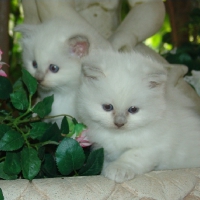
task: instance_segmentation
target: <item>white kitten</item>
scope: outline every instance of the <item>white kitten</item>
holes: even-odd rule
[[[15,28],[16,31],[22,32],[23,36],[22,42],[24,67],[37,79],[39,84],[38,91],[39,97],[42,99],[47,96],[54,94],[54,101],[50,115],[67,114],[77,118],[75,110],[75,92],[79,84],[79,80],[81,68],[81,58],[89,53],[94,49],[103,48],[110,48],[110,44],[104,39],[93,29],[86,22],[79,19],[78,20],[74,20],[70,21],[66,19],[56,19],[37,25],[32,25],[24,24],[20,25]],[[61,119],[56,121],[60,124]]]
[[[167,77],[167,73],[162,65],[155,62],[137,53],[124,54],[108,51],[98,53],[98,57],[92,55],[85,59],[85,63],[82,68],[82,84],[77,99],[77,108],[80,118],[89,128],[87,133],[88,139],[99,147],[103,147],[105,151],[104,167],[102,173],[105,176],[117,182],[121,182],[132,179],[137,174],[145,173],[155,169],[159,170],[164,169],[171,169],[193,167],[200,167],[200,118],[189,106],[187,107],[176,101],[181,99],[181,93],[174,87],[170,87],[170,91],[171,97],[166,98],[169,94],[168,87],[166,83]],[[190,101],[187,97],[183,97],[183,101]]]

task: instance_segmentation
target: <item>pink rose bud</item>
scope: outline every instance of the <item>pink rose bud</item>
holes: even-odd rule
[[[2,70],[0,70],[0,76],[7,77],[7,74]],[[1,65],[0,67],[1,69]]]
[[[6,63],[2,62],[0,62],[0,71],[0,76],[7,77],[7,74],[1,69],[4,64],[8,65]],[[3,53],[0,48],[0,61],[1,61],[2,56],[1,58],[1,56]]]
[[[1,61],[1,56],[3,53],[0,48],[0,59]]]
[[[92,142],[91,144],[87,138],[86,134],[87,130],[84,130],[77,138],[76,136],[76,141],[79,142],[80,146],[83,147],[87,147],[92,145]]]

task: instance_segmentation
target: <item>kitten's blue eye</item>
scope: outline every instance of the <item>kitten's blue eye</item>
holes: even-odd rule
[[[49,70],[54,73],[57,73],[59,71],[59,67],[57,65],[51,64],[49,66]]]
[[[113,110],[113,106],[110,104],[103,104],[102,106],[105,111],[112,111]]]
[[[128,111],[129,113],[134,114],[138,112],[139,110],[139,108],[133,106],[129,108]]]
[[[32,60],[32,65],[34,68],[38,68],[37,62],[34,60],[33,62]]]

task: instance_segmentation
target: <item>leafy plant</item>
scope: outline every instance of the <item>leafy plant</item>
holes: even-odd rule
[[[188,72],[189,75],[192,70],[196,70],[199,71],[200,69],[200,60],[199,56],[200,52],[200,45],[196,44],[188,43],[190,44],[182,45],[182,46],[177,48],[173,51],[172,52],[168,52],[165,54],[163,54],[163,55],[168,62],[174,64],[182,64],[187,66],[189,71]]]
[[[0,189],[0,200],[4,200],[4,198],[1,188]]]
[[[76,139],[84,132],[86,128],[84,124],[78,123],[76,119],[68,115],[58,115],[63,117],[60,129],[56,123],[46,122],[47,119],[51,119],[58,116],[48,116],[51,111],[51,107],[53,103],[54,97],[53,95],[45,98],[34,106],[32,104],[33,97],[37,89],[37,82],[24,68],[22,71],[22,77],[13,86],[6,77],[0,76],[0,93],[1,105],[5,108],[0,110],[0,179],[4,179],[8,180],[20,178],[31,180],[35,178],[52,177],[86,175],[96,175],[100,173],[103,165],[103,149],[98,149],[91,152],[89,147],[83,148]],[[37,113],[37,116],[33,117],[33,113]]]

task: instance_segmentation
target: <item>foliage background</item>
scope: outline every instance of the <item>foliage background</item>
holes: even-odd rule
[[[13,28],[18,24],[19,24],[23,22],[23,16],[22,7],[18,0],[11,0],[10,4],[9,27],[9,37],[10,41],[9,42],[10,48],[9,57],[9,65],[11,66],[9,70],[10,70],[10,78],[12,82],[15,82],[21,75],[22,60],[21,55],[22,50],[20,46],[20,40],[21,34],[13,31]]]
[[[177,47],[173,44],[172,37],[172,30],[170,22],[174,16],[170,16],[167,12],[163,25],[157,34],[146,40],[145,43],[163,56],[171,63],[175,63],[184,64],[188,66],[189,70],[189,75],[191,70],[200,70],[200,24],[200,0],[186,0],[191,1],[192,7],[191,11],[189,15],[188,21],[184,23],[184,24],[180,31],[186,31],[188,35],[188,41],[185,43]],[[11,0],[10,5],[10,15],[9,26],[10,46],[9,58],[10,70],[10,78],[13,83],[20,75],[22,64],[21,52],[22,50],[19,43],[21,35],[18,33],[13,32],[13,28],[18,24],[23,22],[23,16],[22,7],[19,0]],[[129,10],[129,7],[127,3],[127,0],[123,0],[122,7],[122,11],[121,13],[122,19],[125,17]],[[165,4],[171,1],[172,6],[183,0],[166,0],[165,0]],[[181,18],[177,20],[182,20]],[[174,34],[179,34],[178,32]]]

